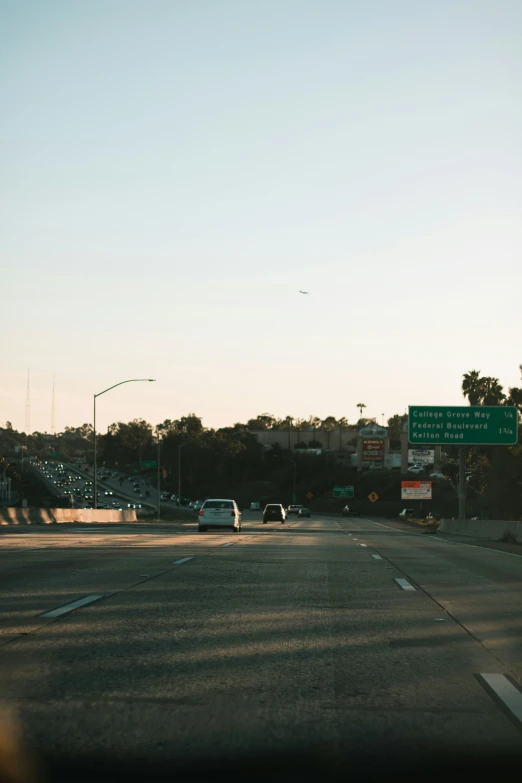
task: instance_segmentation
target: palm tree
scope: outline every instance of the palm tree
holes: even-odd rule
[[[327,447],[330,451],[330,438],[331,432],[337,424],[337,420],[333,416],[329,416],[324,419],[322,423],[324,431],[327,433]]]
[[[506,397],[498,378],[488,377],[482,378],[482,404],[487,405],[500,405],[505,401]]]
[[[339,445],[339,449],[341,452],[342,448],[342,442],[343,428],[347,427],[349,424],[348,420],[344,417],[342,417],[337,422],[340,429]]]
[[[483,380],[480,376],[480,371],[472,370],[462,376],[463,378],[461,388],[464,397],[467,397],[470,405],[479,405],[482,397]]]
[[[285,418],[282,422],[285,427],[287,428],[288,432],[288,448],[290,451],[291,445],[291,433],[293,421],[293,417],[292,417],[288,415]]]
[[[297,436],[297,441],[300,442],[300,434],[301,430],[306,423],[306,420],[302,418],[298,418],[294,420],[294,425],[298,435]]]
[[[363,416],[362,417],[363,411],[363,409],[367,407],[366,406],[364,403],[359,403],[355,406],[359,408],[360,414],[360,420],[362,420]]]

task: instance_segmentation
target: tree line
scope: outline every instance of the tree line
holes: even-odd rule
[[[326,493],[334,482],[347,483],[356,479],[356,474],[329,451],[306,461],[288,447],[287,440],[266,449],[252,432],[262,430],[286,430],[298,433],[297,446],[319,446],[313,435],[318,431],[330,432],[336,428],[359,428],[374,420],[363,417],[365,403],[358,403],[358,419],[351,425],[346,417],[277,418],[266,412],[243,423],[217,429],[204,427],[202,420],[194,412],[176,419],[168,419],[154,426],[142,419],[111,424],[104,433],[97,436],[98,462],[127,470],[143,470],[143,464],[157,459],[159,442],[162,481],[166,490],[176,491],[180,466],[184,493],[190,495],[207,495],[215,491],[237,491],[237,487],[246,487],[245,492],[264,491],[266,496],[291,496],[296,461],[298,461],[297,492]],[[518,518],[522,510],[522,446],[510,447],[474,447],[468,449],[466,459],[469,476],[468,502],[477,514]],[[77,427],[67,427],[56,436],[36,432],[29,435],[15,431],[8,421],[0,433],[0,470],[17,477],[22,454],[47,458],[53,452],[65,461],[82,455],[89,465],[93,462],[93,426],[87,423]],[[522,414],[522,388],[515,387],[504,390],[498,378],[483,375],[476,369],[463,374],[461,391],[471,405],[515,405]],[[406,414],[396,414],[387,420],[392,449],[400,449],[400,435],[407,418]],[[451,460],[454,448],[450,446],[448,452],[450,458],[444,469],[452,483],[456,481],[456,466]]]

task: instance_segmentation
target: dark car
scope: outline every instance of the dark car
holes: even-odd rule
[[[343,508],[342,515],[346,517],[353,516],[358,516],[361,514],[353,508],[348,505],[347,505]]]
[[[279,521],[284,524],[286,517],[285,510],[281,504],[267,504],[264,510],[263,515],[263,524],[265,524],[269,521]]]
[[[288,506],[287,511],[287,515],[292,514],[298,514],[301,507],[300,505],[296,504],[292,504]]]
[[[298,512],[298,517],[311,517],[311,513],[309,509],[307,508],[301,507]]]

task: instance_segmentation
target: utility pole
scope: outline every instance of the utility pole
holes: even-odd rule
[[[181,449],[183,444],[179,444],[178,447],[178,507],[181,507]]]
[[[458,516],[459,520],[465,520],[466,514],[466,485],[465,462],[465,448],[461,446],[459,449],[459,473],[458,496]]]

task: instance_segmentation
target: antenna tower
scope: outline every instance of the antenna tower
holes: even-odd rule
[[[52,397],[51,420],[51,432],[54,436],[56,434],[55,417],[55,383],[54,374],[53,374]]]
[[[26,435],[30,435],[30,371],[28,368],[27,381],[26,396],[25,419],[25,429]]]

